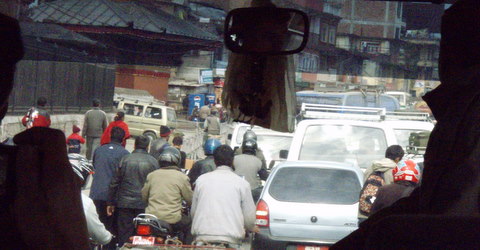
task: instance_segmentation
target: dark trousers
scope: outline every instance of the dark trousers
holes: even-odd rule
[[[94,203],[96,207],[96,210],[99,216],[100,221],[102,222],[107,230],[114,235],[118,235],[116,222],[117,212],[115,212],[112,216],[108,216],[107,213],[107,205],[106,201],[98,200],[93,200]],[[113,238],[111,242],[108,244],[107,249],[115,249],[116,244],[117,242],[116,238]]]
[[[117,214],[118,238],[118,243],[119,247],[123,246],[124,243],[128,241],[129,237],[134,235],[135,231],[134,225],[133,224],[133,220],[137,215],[145,212],[145,210],[143,209],[121,208],[116,208]]]
[[[175,224],[171,224],[172,228],[175,232],[180,232],[179,239],[185,245],[190,245],[193,239],[191,233],[191,226],[192,220],[190,216],[183,214],[182,215],[181,220]]]

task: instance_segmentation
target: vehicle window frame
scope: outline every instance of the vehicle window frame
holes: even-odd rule
[[[153,109],[157,109],[161,112],[159,112],[160,116],[159,118],[154,117],[151,111],[149,114],[151,115],[149,117],[145,116],[147,115],[147,112],[145,112],[144,117],[146,118],[158,120],[162,120],[164,116],[163,115],[163,109],[158,107],[151,106],[147,106],[146,110],[150,108],[151,108],[153,112]]]

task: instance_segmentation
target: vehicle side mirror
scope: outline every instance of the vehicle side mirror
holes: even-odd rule
[[[232,134],[228,134],[227,138],[229,139],[227,140],[231,140],[232,138]]]
[[[226,18],[225,25],[224,41],[227,48],[233,52],[241,54],[264,55],[284,55],[297,53],[303,50],[307,44],[309,31],[309,20],[307,16],[304,12],[298,10],[286,8],[264,7],[258,7],[256,8],[241,8],[230,11]]]
[[[288,155],[289,151],[287,150],[280,150],[279,155],[281,159],[287,159],[288,157]]]

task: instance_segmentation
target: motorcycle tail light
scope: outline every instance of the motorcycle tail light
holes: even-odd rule
[[[137,225],[137,226],[136,230],[138,235],[150,235],[151,233],[151,227],[148,225]]]

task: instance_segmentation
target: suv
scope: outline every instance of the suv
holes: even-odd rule
[[[304,160],[311,161],[325,161],[346,162],[357,166],[364,170],[370,166],[372,161],[384,158],[386,148],[391,145],[399,144],[406,148],[408,144],[408,139],[411,132],[428,131],[433,130],[433,124],[427,121],[424,113],[411,113],[405,112],[389,113],[382,109],[310,104],[303,104],[301,117],[308,119],[300,121],[298,125],[288,152],[284,151],[280,152],[282,158],[287,158],[288,161]],[[402,120],[404,119],[417,119],[415,120]]]
[[[137,100],[127,100],[123,99],[118,102],[117,108],[125,111],[125,123],[128,124],[131,135],[134,136],[144,135],[153,140],[160,136],[160,126],[163,125],[172,128],[176,128],[177,122],[176,114],[174,109],[163,104],[165,103],[157,102],[144,102]]]

